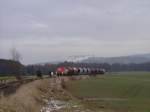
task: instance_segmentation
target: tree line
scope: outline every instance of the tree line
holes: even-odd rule
[[[41,70],[42,74],[50,74],[50,72],[55,72],[56,68],[61,66],[70,67],[81,67],[98,68],[103,68],[108,72],[114,72],[131,71],[150,71],[150,62],[142,63],[138,64],[134,63],[124,64],[115,63],[113,64],[103,63],[99,64],[95,63],[90,64],[88,63],[78,63],[68,62],[64,62],[57,64],[42,64],[28,65],[26,66],[22,64],[18,61],[8,60],[0,59],[0,75],[31,75],[35,75],[37,71]]]
[[[116,63],[112,64],[104,63],[98,64],[94,63],[90,64],[92,63],[88,64],[90,63],[81,63],[65,62],[61,62],[63,63],[56,64],[52,64],[36,65],[29,65],[25,67],[26,69],[26,73],[29,74],[35,74],[37,70],[42,70],[40,71],[44,74],[49,74],[51,72],[55,72],[55,71],[57,68],[62,66],[67,67],[81,67],[96,68],[103,68],[108,72],[116,72],[131,71],[150,71],[150,62],[143,63],[137,64],[136,63],[122,64]]]
[[[0,75],[18,75],[23,74],[23,72],[25,68],[25,66],[20,63],[21,62],[10,60],[0,59]]]

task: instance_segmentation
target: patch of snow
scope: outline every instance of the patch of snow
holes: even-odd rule
[[[68,105],[68,103],[64,101],[56,100],[48,100],[50,101],[46,100],[44,101],[48,104],[46,106],[42,108],[40,112],[51,112],[59,110],[67,107]]]

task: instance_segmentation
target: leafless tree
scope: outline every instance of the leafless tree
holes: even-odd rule
[[[18,50],[14,47],[11,49],[11,59],[18,62],[21,60],[21,55]]]
[[[21,56],[21,55],[18,50],[14,47],[12,47],[11,51],[10,49],[11,57],[12,60],[17,62],[17,63],[12,65],[12,66],[14,70],[14,74],[17,80],[22,80],[23,78],[21,73],[22,67],[21,62],[20,64]]]

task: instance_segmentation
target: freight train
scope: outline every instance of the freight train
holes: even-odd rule
[[[99,68],[94,68],[80,67],[65,67],[61,66],[63,67],[58,67],[56,70],[56,74],[59,76],[64,76],[79,75],[92,75],[101,74],[105,74],[105,69]]]

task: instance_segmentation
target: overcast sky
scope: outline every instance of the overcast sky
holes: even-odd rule
[[[10,51],[11,47],[15,47],[19,51],[22,56],[22,63],[27,64],[42,62],[60,61],[61,60],[67,59],[67,57],[74,55],[90,55],[106,57],[145,53],[150,53],[150,0],[0,0],[0,58],[10,58]]]

